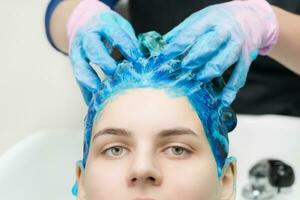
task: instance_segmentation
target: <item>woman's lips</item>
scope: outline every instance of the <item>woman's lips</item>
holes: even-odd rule
[[[156,200],[152,198],[147,198],[143,197],[145,198],[139,197],[137,198],[131,199],[134,200]]]

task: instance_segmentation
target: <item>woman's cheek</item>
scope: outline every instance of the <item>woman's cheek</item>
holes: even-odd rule
[[[88,165],[87,164],[85,181],[86,191],[88,198],[87,200],[97,200],[101,199],[108,200],[112,198],[112,194],[115,194],[116,190],[122,186],[115,185],[119,183],[120,184],[124,182],[124,179],[122,182],[122,177],[124,177],[124,172],[120,171],[122,170],[119,166],[112,162],[103,162],[105,161],[98,159],[94,159],[96,160],[90,160],[89,164]],[[114,183],[114,184],[110,184],[110,183]]]
[[[170,162],[164,166],[169,170],[165,169],[164,180],[167,188],[169,188],[169,191],[176,191],[176,193],[170,193],[167,195],[174,198],[171,199],[178,200],[184,199],[195,200],[216,200],[218,195],[218,179],[216,170],[216,166],[213,160],[209,159],[206,157],[197,158],[192,160],[187,161],[183,164],[177,163],[176,168],[174,164],[170,165]]]
[[[209,173],[210,172],[206,173],[205,171],[194,171],[194,173],[191,172],[193,171],[187,172],[187,171],[183,174],[180,175],[182,176],[177,176],[177,180],[174,181],[175,185],[174,186],[173,191],[178,191],[178,199],[200,200],[214,200],[216,199],[217,189],[217,182],[214,178],[213,174]]]

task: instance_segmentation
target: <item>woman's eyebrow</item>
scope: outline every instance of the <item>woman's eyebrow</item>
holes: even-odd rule
[[[195,133],[195,132],[188,128],[184,128],[180,127],[179,128],[167,129],[160,131],[157,135],[158,138],[164,138],[182,135],[189,135],[193,136],[197,138],[199,137],[199,135]],[[121,128],[114,128],[108,127],[110,128],[105,128],[101,130],[94,135],[93,140],[94,141],[97,137],[105,135],[111,135],[127,137],[132,137],[133,135],[131,132],[125,129]]]

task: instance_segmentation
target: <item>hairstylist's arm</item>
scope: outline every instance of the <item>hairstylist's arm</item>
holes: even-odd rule
[[[69,18],[72,12],[79,3],[82,0],[64,0],[57,6],[53,12],[50,22],[49,26],[51,37],[56,47],[66,54],[68,53],[68,42],[67,31],[66,26]]]
[[[174,58],[180,55],[184,55],[182,63],[183,68],[199,70],[197,73],[197,79],[203,81],[210,81],[214,78],[222,75],[231,65],[236,64],[228,82],[224,88],[220,98],[226,107],[234,100],[238,91],[245,83],[251,62],[256,58],[258,54],[265,55],[272,49],[277,42],[279,31],[278,21],[274,12],[270,4],[264,0],[237,0],[225,3],[212,5],[193,14],[186,19],[180,24],[165,35],[164,38],[167,44],[158,59],[161,60]]]
[[[53,40],[57,47],[69,54],[72,64],[74,74],[83,95],[86,104],[88,104],[93,94],[99,89],[101,81],[99,77],[90,64],[95,64],[100,67],[103,73],[107,76],[109,76],[113,74],[116,67],[116,62],[111,55],[112,47],[116,47],[125,58],[130,61],[135,62],[142,56],[135,33],[129,22],[117,13],[110,9],[110,7],[98,0],[65,0],[58,5],[51,18],[50,27],[50,31],[53,36]]]
[[[278,43],[274,47],[268,54],[271,57],[281,63],[288,68],[296,73],[300,75],[300,16],[286,11],[280,8],[273,6],[273,9],[277,17],[280,29],[279,34]]]

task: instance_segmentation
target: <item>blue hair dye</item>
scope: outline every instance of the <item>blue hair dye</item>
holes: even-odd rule
[[[214,156],[217,166],[218,177],[222,176],[222,171],[227,159],[229,148],[228,133],[235,128],[237,121],[235,112],[229,107],[224,107],[219,98],[220,93],[225,84],[223,79],[220,77],[210,82],[200,82],[196,80],[197,69],[190,70],[181,68],[181,59],[179,58],[162,63],[156,60],[160,50],[163,48],[164,42],[158,33],[153,31],[139,35],[141,47],[148,58],[141,58],[134,64],[126,60],[122,60],[118,63],[117,68],[112,76],[108,76],[101,84],[99,89],[93,96],[89,104],[88,111],[84,120],[85,126],[84,137],[83,158],[81,162],[83,168],[85,168],[90,146],[93,125],[96,120],[101,116],[101,112],[107,103],[112,100],[115,96],[123,93],[127,90],[137,88],[154,88],[163,90],[169,95],[173,97],[185,96],[191,104],[201,121],[207,138]],[[73,195],[77,191],[77,184],[73,188]]]

